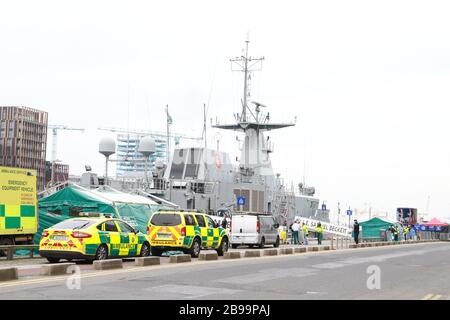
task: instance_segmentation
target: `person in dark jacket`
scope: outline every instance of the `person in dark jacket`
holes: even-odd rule
[[[358,244],[359,240],[359,236],[360,226],[357,220],[355,218],[354,223],[353,230],[355,243]]]
[[[227,228],[227,219],[224,215],[221,225],[221,227],[225,229]]]

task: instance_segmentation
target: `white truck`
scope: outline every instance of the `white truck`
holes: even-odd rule
[[[277,248],[280,244],[279,225],[275,220],[273,216],[256,213],[236,213],[232,215],[231,222],[231,242],[232,248],[236,248],[240,245],[247,245],[251,247],[256,246],[262,248],[266,245],[272,245]]]

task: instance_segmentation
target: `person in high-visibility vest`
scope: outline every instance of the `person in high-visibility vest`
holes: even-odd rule
[[[305,223],[303,223],[302,226],[303,231],[304,235],[304,244],[307,245],[308,245],[308,239],[309,231]]]
[[[394,241],[398,241],[398,227],[396,226],[394,226],[393,231],[394,237]]]
[[[316,235],[317,233],[318,245],[321,245],[323,237],[323,228],[321,224],[322,223],[318,223],[318,224],[315,229]]]
[[[405,241],[406,241],[409,233],[409,228],[410,227],[406,226],[403,228],[403,232]]]

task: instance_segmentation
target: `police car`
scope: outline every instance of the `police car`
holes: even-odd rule
[[[122,220],[105,217],[79,217],[65,220],[43,231],[39,246],[39,254],[52,263],[56,263],[63,259],[72,260],[72,259],[95,260],[103,260],[112,257],[119,257],[148,256],[150,253],[150,242],[148,236],[138,231]]]
[[[201,249],[214,249],[221,255],[228,251],[229,243],[229,236],[227,230],[219,226],[209,215],[193,211],[159,211],[154,213],[150,220],[147,228],[147,232],[150,238],[151,251],[152,255],[160,255],[165,251],[175,251],[179,250],[189,254],[193,257],[198,257]]]

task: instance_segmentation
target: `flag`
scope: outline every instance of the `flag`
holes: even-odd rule
[[[170,116],[168,112],[168,108],[166,108],[167,120],[167,124],[172,125],[173,121],[171,116]]]

